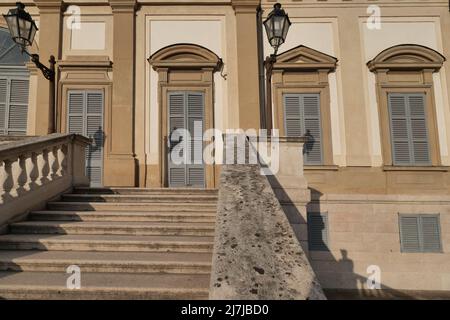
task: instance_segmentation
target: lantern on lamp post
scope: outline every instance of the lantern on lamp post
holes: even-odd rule
[[[54,112],[55,106],[55,90],[54,86],[55,74],[55,58],[52,54],[49,61],[51,67],[47,67],[40,62],[38,54],[31,54],[27,51],[27,47],[32,46],[36,33],[38,29],[35,22],[29,13],[25,11],[25,5],[20,2],[16,2],[16,8],[9,10],[7,14],[3,16],[8,26],[11,37],[16,44],[20,47],[22,52],[30,56],[31,60],[42,73],[45,78],[51,82],[50,87],[50,101],[51,105],[49,111],[49,133],[53,133],[55,126]]]
[[[281,3],[276,3],[264,22],[263,22],[270,45],[274,48],[274,53],[267,57],[266,58],[264,63],[266,71],[266,98],[265,111],[266,127],[269,135],[272,128],[272,102],[271,81],[273,66],[276,61],[276,57],[279,47],[285,42],[291,23],[287,14],[281,7]]]

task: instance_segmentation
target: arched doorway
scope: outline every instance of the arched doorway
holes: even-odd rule
[[[160,124],[160,136],[164,138],[160,142],[160,167],[161,185],[171,187],[182,187],[211,188],[215,186],[215,167],[211,164],[205,164],[202,157],[204,144],[202,135],[206,130],[213,128],[214,124],[214,118],[213,114],[214,104],[213,96],[214,92],[213,74],[221,68],[222,61],[215,53],[204,47],[194,44],[175,44],[163,48],[154,53],[148,60],[158,75],[158,93]],[[174,137],[173,133],[182,129],[188,131],[188,141],[181,136]],[[185,158],[178,164],[172,159],[174,155]],[[196,127],[201,134],[196,136]],[[177,149],[181,144],[181,148]]]

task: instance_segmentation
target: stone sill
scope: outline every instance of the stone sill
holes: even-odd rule
[[[337,171],[339,170],[339,166],[335,165],[304,165],[304,170],[307,171],[312,170],[329,171]]]
[[[386,171],[428,171],[435,172],[433,171],[444,172],[448,172],[450,169],[450,167],[446,166],[383,166],[383,170]]]

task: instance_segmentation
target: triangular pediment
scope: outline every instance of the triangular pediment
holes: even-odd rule
[[[304,68],[313,69],[334,69],[337,62],[336,58],[311,48],[301,45],[278,55],[276,58],[276,62],[274,66],[275,69],[300,69]]]

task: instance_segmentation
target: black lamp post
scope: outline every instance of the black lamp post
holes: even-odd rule
[[[265,106],[266,120],[266,128],[268,131],[269,136],[272,129],[272,100],[271,81],[273,66],[276,61],[276,56],[279,48],[285,41],[291,23],[287,14],[281,7],[281,3],[276,3],[273,10],[269,14],[266,20],[263,22],[270,45],[274,48],[274,53],[267,57],[264,64],[266,69],[266,102]]]
[[[51,82],[50,89],[50,102],[51,104],[49,114],[49,133],[53,133],[55,128],[54,110],[55,108],[55,90],[54,86],[55,74],[55,57],[52,55],[49,60],[50,66],[49,68],[44,65],[40,62],[38,54],[30,54],[26,48],[32,45],[35,36],[38,29],[35,22],[29,13],[25,11],[25,4],[18,2],[16,4],[17,7],[9,10],[7,14],[3,16],[7,23],[11,37],[18,46],[20,46],[22,53],[26,53],[30,57],[32,62],[36,65],[37,68],[41,70],[45,78]]]

